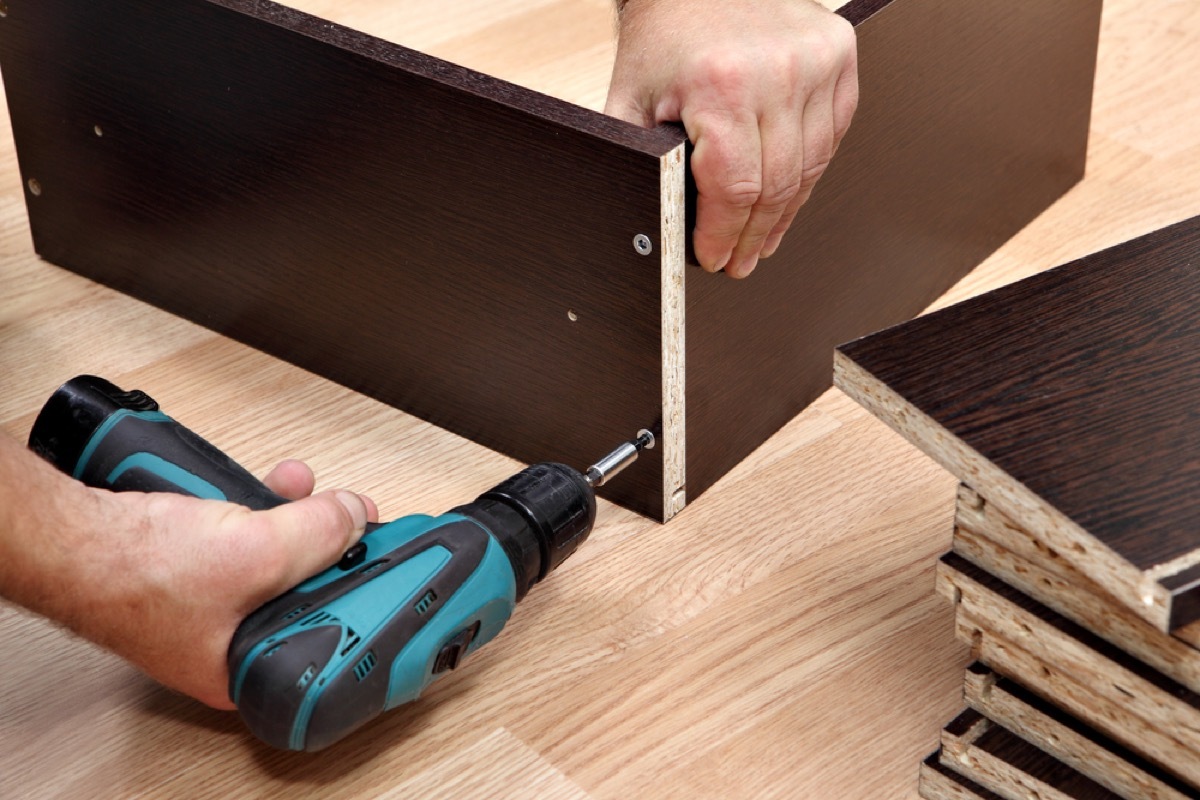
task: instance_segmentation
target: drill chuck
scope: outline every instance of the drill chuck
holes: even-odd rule
[[[500,541],[512,564],[516,578],[518,601],[534,585],[565,561],[588,536],[595,521],[596,503],[592,487],[583,475],[565,464],[539,463],[524,469],[481,495],[474,501],[451,510],[478,521]]]

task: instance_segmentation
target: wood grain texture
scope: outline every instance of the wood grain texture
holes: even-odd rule
[[[960,772],[970,780],[1004,797],[1016,800],[1039,798],[1046,800],[1120,800],[1121,796],[1093,781],[970,708],[947,726],[942,735],[941,761],[943,765]]]
[[[267,2],[24,0],[12,3],[0,31],[0,56],[23,177],[39,188],[27,196],[35,246],[41,256],[526,461],[557,460],[584,467],[644,427],[659,431],[662,403],[659,259],[634,252],[634,234],[648,234],[657,253],[665,250],[660,231],[660,160],[684,141],[678,129],[644,130]],[[662,517],[661,457],[676,444],[667,440],[607,495]]]
[[[1200,221],[1197,217],[984,296],[840,348],[842,386],[872,405],[885,419],[1137,613],[1166,631],[1192,621],[1200,614],[1195,595],[1200,589],[1188,570],[1200,561],[1200,458],[1200,289]]]
[[[954,552],[1027,595],[1194,691],[1200,691],[1200,652],[1194,644],[1162,632],[1122,605],[1054,550],[1010,520],[992,504],[967,487],[960,485],[956,507]]]
[[[974,656],[1001,674],[1010,677],[1196,788],[1200,788],[1200,765],[1193,755],[1200,750],[1200,697],[952,553],[940,561],[938,572],[939,592],[953,600],[956,608],[956,630],[960,638],[971,643]]]
[[[964,698],[973,710],[1029,743],[1033,747],[1127,800],[1182,800],[1200,797],[1200,793],[1153,765],[1010,680],[977,663],[968,668],[964,681]]]
[[[0,643],[6,678],[0,684],[0,795],[17,797],[310,798],[357,800],[387,795],[400,785],[426,790],[462,765],[454,784],[465,800],[575,795],[567,782],[594,798],[916,800],[919,761],[936,747],[939,729],[960,710],[966,647],[954,639],[951,606],[934,595],[930,564],[949,547],[956,480],[839,391],[830,390],[664,527],[603,500],[589,545],[524,601],[501,637],[439,684],[422,705],[383,719],[344,747],[303,759],[260,750],[236,720],[155,688],[116,659],[36,618],[0,608]],[[0,429],[23,438],[41,401],[66,377],[88,370],[152,390],[172,412],[260,473],[283,457],[305,457],[317,472],[319,489],[345,486],[369,493],[387,515],[447,509],[520,467],[510,458],[35,258],[4,106],[0,107]],[[940,300],[939,305],[985,291],[1200,212],[1200,118],[1183,113],[1200,97],[1200,4],[1161,0],[1106,0],[1087,176]],[[294,0],[305,10],[592,108],[601,108],[613,56],[610,0]],[[489,775],[467,768],[473,757],[508,766]]]
[[[832,344],[914,315],[1082,176],[1100,0],[997,5],[987,17],[962,0],[855,0],[840,11],[859,28],[863,107],[851,138],[765,277],[741,287],[693,269],[684,300],[682,211],[683,171],[661,168],[684,140],[676,127],[646,131],[273,4],[243,0],[187,0],[162,11],[156,3],[16,2],[0,39],[23,174],[41,190],[29,197],[36,248],[47,258],[523,460],[553,459],[584,465],[642,427],[656,429],[662,442],[636,477],[614,484],[606,496],[664,520],[701,493],[830,386]],[[636,233],[648,234],[656,252],[639,257],[629,245]],[[684,345],[684,307],[692,319],[721,319],[722,325],[699,324]],[[68,56],[40,62],[68,41]]]
[[[831,385],[833,346],[912,317],[1047,207],[1083,175],[1100,10],[1098,0],[1022,0],[1003,4],[907,0],[874,9],[858,27],[861,107],[839,153],[779,249],[750,280],[738,283],[693,274],[688,281],[688,495],[694,497]],[[854,4],[841,10],[852,17]]]

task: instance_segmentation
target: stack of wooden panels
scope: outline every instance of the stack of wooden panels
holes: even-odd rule
[[[938,588],[956,606],[956,631],[978,661],[966,673],[964,694],[970,709],[944,729],[941,750],[922,767],[922,795],[929,798],[1200,798],[1200,428],[1200,218],[1196,218],[838,349],[835,371],[838,385],[959,477],[953,550],[938,566]]]

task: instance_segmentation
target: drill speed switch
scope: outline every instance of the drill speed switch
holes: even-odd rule
[[[594,489],[654,444],[646,430],[583,474],[563,464],[543,463],[528,467],[468,503],[439,516],[413,515],[371,526],[335,565],[260,607],[243,621],[233,636],[228,655],[231,697],[250,730],[267,743],[291,750],[318,750],[338,740],[384,711],[417,698],[427,685],[497,635],[522,596],[573,553],[591,532],[596,513]],[[169,491],[267,509],[286,502],[211,444],[163,414],[156,403],[141,391],[125,392],[102,378],[79,376],[61,387],[46,403],[32,429],[29,446],[61,470],[92,486],[114,490]]]

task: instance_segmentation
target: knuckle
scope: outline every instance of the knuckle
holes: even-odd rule
[[[834,16],[828,25],[810,31],[803,46],[808,67],[818,74],[827,75],[836,75],[856,61],[857,43],[853,26],[843,18]]]
[[[763,193],[762,182],[751,179],[741,179],[726,182],[721,184],[717,191],[718,198],[727,205],[737,208],[750,208],[759,203]]]
[[[854,25],[846,18],[836,14],[832,16],[830,28],[836,41],[845,49],[852,50],[856,48],[857,37]]]
[[[757,204],[760,209],[769,212],[781,212],[802,189],[804,177],[802,173],[796,180],[792,180],[769,187],[762,193]]]
[[[706,88],[715,90],[721,94],[731,96],[741,96],[750,78],[748,64],[739,53],[724,53],[708,54],[699,60],[691,72],[699,84]]]
[[[839,71],[841,56],[840,49],[830,36],[814,33],[805,44],[804,61],[812,73],[822,77],[831,75]]]
[[[801,173],[801,178],[799,191],[806,191],[811,189],[823,175],[830,162],[829,157],[823,157],[810,164],[806,163]]]

